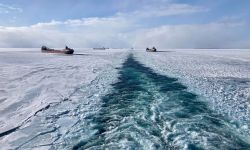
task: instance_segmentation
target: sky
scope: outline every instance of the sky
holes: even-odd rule
[[[150,0],[31,0],[0,0],[0,47],[13,48],[27,48],[40,47],[44,45],[51,47],[61,47],[68,45],[71,47],[96,47],[125,48],[142,48],[155,46],[159,48],[250,48],[250,0]]]

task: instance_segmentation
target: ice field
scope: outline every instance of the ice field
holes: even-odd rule
[[[160,50],[156,53],[147,53],[143,50],[112,49],[106,50],[76,49],[75,55],[65,55],[40,53],[40,49],[0,49],[0,149],[200,149],[250,149],[250,50],[174,50]]]

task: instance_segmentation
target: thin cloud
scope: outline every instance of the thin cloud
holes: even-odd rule
[[[6,14],[14,12],[21,12],[19,13],[23,12],[23,9],[16,7],[12,7],[14,6],[7,5],[0,3],[0,14]]]
[[[157,8],[150,8],[150,7],[143,10],[134,12],[133,14],[137,16],[144,17],[158,17],[167,16],[178,15],[191,14],[189,13],[205,12],[209,10],[206,8],[196,6],[192,6],[187,4],[172,4],[170,5],[164,6],[160,6],[160,7],[156,9]]]
[[[167,16],[182,15],[190,14],[194,13],[205,12],[209,11],[209,9],[204,7],[198,6],[194,6],[187,4],[167,4],[163,5],[148,5],[143,7],[142,9],[134,11],[130,13],[117,13],[118,16],[126,16],[142,18],[161,17]]]

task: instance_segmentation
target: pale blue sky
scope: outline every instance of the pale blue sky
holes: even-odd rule
[[[0,38],[0,47],[20,47],[24,46],[31,47],[36,47],[50,39],[43,34],[45,41],[34,44],[28,42],[31,31],[41,37],[42,32],[56,33],[60,34],[63,41],[80,47],[89,46],[104,45],[117,47],[136,46],[141,47],[144,43],[157,44],[161,47],[178,48],[217,48],[246,48],[250,46],[248,43],[250,38],[249,28],[250,14],[250,0],[155,0],[0,0],[0,35],[8,36],[5,38]],[[75,33],[86,35],[91,38],[81,37],[89,42],[79,43],[72,38]],[[15,38],[17,31],[25,35],[27,31],[27,38],[22,38],[24,45],[20,44]],[[214,34],[219,34],[221,37],[215,41],[199,41],[199,38],[212,39]],[[157,38],[166,40],[153,42],[148,35],[153,35]],[[200,36],[198,39],[184,40],[196,34]],[[63,43],[55,41],[56,44],[51,43],[52,47]],[[112,43],[113,39],[117,39],[116,45]],[[157,31],[164,29],[165,34]],[[204,30],[209,30],[208,36]],[[235,44],[229,43],[231,41],[236,41]],[[183,42],[177,42],[172,40],[177,40]],[[103,33],[107,35],[105,39]],[[148,39],[143,38],[147,35]],[[224,43],[222,38],[225,38]]]
[[[22,9],[22,12],[11,10],[7,13],[2,13],[0,8],[0,26],[18,26],[35,24],[39,22],[49,22],[52,20],[57,20],[61,21],[69,19],[76,19],[90,17],[107,17],[112,16],[120,12],[125,13],[129,13],[133,11],[139,10],[149,6],[155,6],[154,9],[156,9],[161,6],[166,6],[172,3],[185,4],[202,7],[209,10],[205,13],[196,13],[187,15],[175,16],[159,17],[155,18],[155,17],[150,18],[157,22],[159,24],[182,24],[205,23],[221,20],[225,18],[236,18],[247,21],[250,19],[250,15],[249,11],[250,7],[250,1],[248,0],[181,0],[113,0],[31,0],[0,0],[0,3],[9,6]]]

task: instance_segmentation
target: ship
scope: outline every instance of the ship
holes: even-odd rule
[[[74,49],[70,48],[67,46],[66,45],[65,49],[59,50],[49,48],[45,46],[42,46],[41,48],[41,52],[46,53],[52,53],[67,54],[73,54],[74,53]]]

